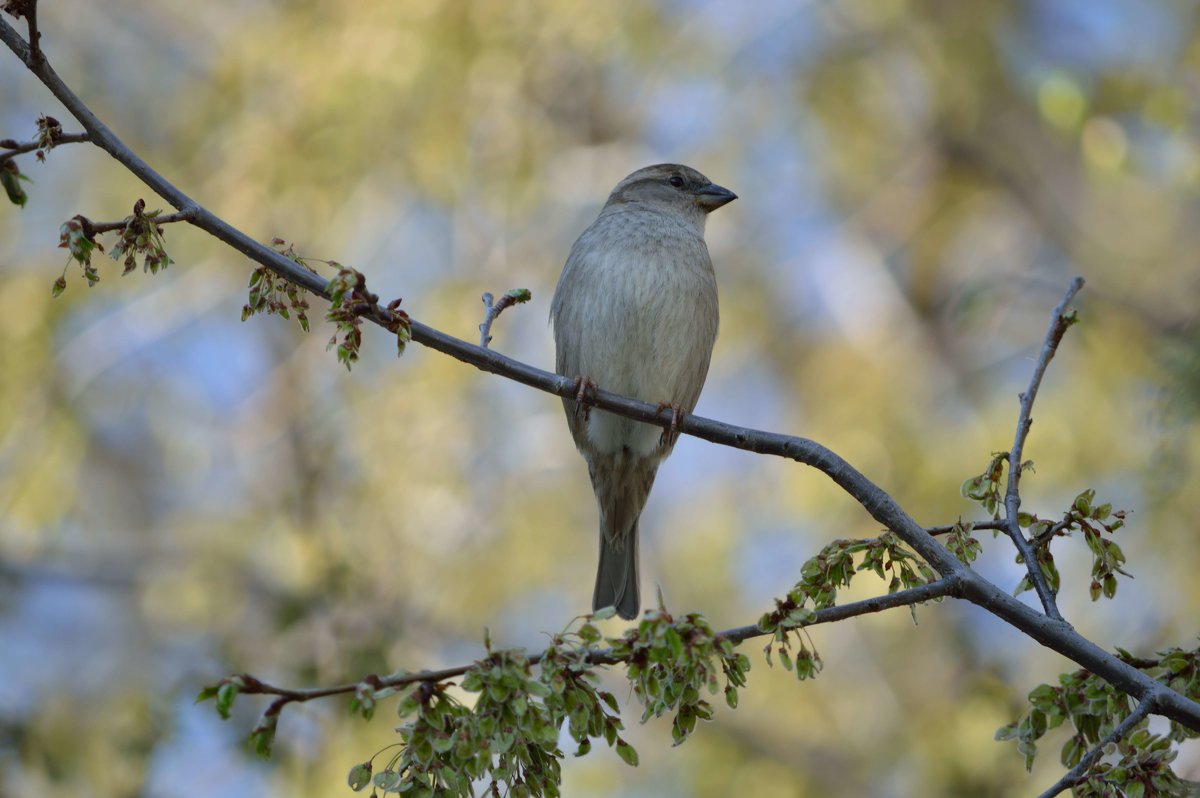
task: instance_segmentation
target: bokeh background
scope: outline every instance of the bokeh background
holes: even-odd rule
[[[722,331],[698,414],[813,438],[840,452],[928,525],[979,516],[957,488],[1011,442],[1016,411],[1051,310],[1075,273],[1087,277],[1080,314],[1043,386],[1027,451],[1038,469],[1025,480],[1025,509],[1053,516],[1087,486],[1132,514],[1120,538],[1133,573],[1110,603],[1088,601],[1088,552],[1078,539],[1057,547],[1066,616],[1100,645],[1142,652],[1196,643],[1200,362],[1198,241],[1200,17],[1187,0],[833,0],[826,2],[336,0],[109,3],[43,3],[45,46],[58,71],[131,146],[192,196],[255,237],[293,240],[299,253],[357,266],[384,299],[401,296],[413,317],[469,340],[477,335],[481,292],[530,287],[534,300],[500,318],[494,348],[545,368],[553,361],[547,306],[565,254],[617,180],[642,164],[688,162],[742,197],[709,220],[709,240],[722,290]],[[345,794],[346,770],[395,739],[390,705],[370,724],[348,716],[340,699],[287,709],[273,760],[255,761],[241,743],[265,702],[243,698],[229,723],[191,701],[201,685],[242,670],[292,686],[345,682],[366,673],[456,665],[478,657],[483,626],[498,645],[535,648],[588,606],[595,554],[595,506],[555,400],[415,346],[398,362],[387,336],[372,328],[353,374],[336,364],[317,308],[311,334],[273,317],[239,321],[250,263],[197,231],[171,226],[166,239],[177,265],[154,279],[103,260],[101,284],[89,290],[75,268],[63,298],[49,296],[66,256],[56,247],[58,223],[76,213],[119,220],[146,191],[102,152],[73,145],[21,164],[34,181],[28,207],[0,210],[0,787],[9,796],[319,796]],[[754,669],[741,703],[673,749],[666,721],[636,726],[640,709],[612,674],[642,765],[631,770],[606,748],[563,764],[567,796],[1016,796],[1037,793],[1062,774],[1053,732],[1031,776],[993,730],[1016,717],[1026,692],[1070,664],[973,608],[944,604],[857,620],[811,631],[826,667],[815,683],[767,667],[751,641]],[[685,438],[662,470],[643,522],[643,591],[679,611],[702,610],[718,628],[752,622],[796,581],[801,563],[829,540],[881,531],[819,472]],[[39,112],[79,129],[9,52],[0,53],[0,136],[30,139]],[[1008,588],[1020,578],[1009,547],[987,535],[982,570]],[[1200,748],[1184,746],[1177,770],[1200,779]],[[862,575],[847,600],[885,589]]]

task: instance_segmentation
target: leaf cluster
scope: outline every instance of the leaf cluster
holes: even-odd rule
[[[737,689],[745,685],[751,661],[743,654],[737,653],[731,641],[716,634],[703,616],[693,612],[676,621],[665,609],[660,596],[658,607],[644,613],[637,626],[627,630],[621,638],[611,641],[613,657],[627,662],[627,676],[633,684],[634,693],[644,706],[641,722],[675,710],[672,731],[673,743],[678,746],[693,732],[698,720],[712,720],[714,707],[703,697],[705,691],[712,696],[721,691],[720,674],[724,676],[724,693],[727,705],[737,707]]]
[[[114,261],[123,258],[124,268],[122,275],[127,274],[135,269],[137,256],[141,255],[143,259],[143,270],[151,274],[157,274],[160,269],[165,269],[173,262],[166,252],[162,228],[156,221],[162,212],[161,208],[145,213],[145,200],[139,199],[134,205],[132,214],[126,220],[120,231],[118,240],[109,254]]]
[[[591,751],[590,738],[603,737],[629,765],[637,765],[637,753],[619,734],[623,727],[614,695],[598,687],[600,678],[588,655],[593,645],[603,639],[589,615],[577,630],[558,633],[539,660],[531,660],[523,650],[493,650],[485,633],[487,656],[473,665],[463,676],[460,689],[477,697],[471,707],[449,693],[452,683],[421,681],[400,689],[399,715],[409,720],[399,729],[401,740],[383,770],[375,774],[370,760],[351,769],[348,782],[357,791],[371,784],[374,791],[414,796],[473,796],[475,784],[486,783],[489,795],[559,796],[561,750],[558,739],[564,723],[581,756]],[[375,700],[396,691],[391,688],[375,690],[369,685],[360,685],[355,705],[373,708]]]
[[[338,273],[326,284],[331,304],[325,316],[327,320],[335,323],[337,330],[328,343],[327,349],[336,347],[338,360],[349,370],[358,359],[362,340],[361,323],[363,316],[370,314],[382,318],[382,322],[387,329],[396,335],[398,356],[402,356],[411,337],[411,321],[407,313],[399,308],[401,300],[395,299],[388,303],[384,311],[379,306],[379,296],[367,290],[365,276],[356,270],[329,260],[328,264],[338,269]]]
[[[28,147],[23,145],[12,139],[7,138],[0,140],[0,148],[13,150],[17,152],[0,155],[0,183],[11,203],[23,208],[28,200],[28,196],[20,182],[32,182],[29,177],[22,173],[15,160],[17,154],[28,151]],[[65,141],[78,141],[83,139],[79,134],[64,137],[61,123],[53,117],[42,115],[37,119],[37,134],[33,143],[37,146],[35,157],[38,162],[45,162],[47,152]]]
[[[103,230],[119,227],[118,239],[109,255],[114,260],[123,259],[124,268],[122,276],[130,273],[136,266],[136,257],[142,256],[144,271],[155,275],[173,262],[166,251],[163,232],[159,219],[162,213],[161,209],[145,212],[145,200],[139,198],[133,206],[133,213],[118,225],[103,225]],[[65,272],[72,261],[79,263],[90,288],[99,282],[100,276],[91,259],[94,252],[105,252],[104,246],[96,240],[97,226],[84,216],[76,215],[61,225],[59,247],[68,249],[69,257],[62,273],[52,285],[52,296],[59,297],[67,287]]]
[[[1055,521],[1025,512],[1017,512],[1017,525],[1027,533],[1038,565],[1052,591],[1056,594],[1061,586],[1061,578],[1050,547],[1054,539],[1080,532],[1092,556],[1092,578],[1089,589],[1092,600],[1115,597],[1118,587],[1117,574],[1132,577],[1123,567],[1126,560],[1121,548],[1111,537],[1124,526],[1127,512],[1123,510],[1114,510],[1110,502],[1097,503],[1094,489],[1088,488],[1078,494],[1060,520]],[[961,485],[962,496],[977,502],[996,519],[1003,504],[1001,491],[1008,457],[1004,452],[995,452],[983,473],[968,479]],[[947,546],[965,563],[970,563],[979,552],[978,541],[962,536],[971,530],[961,523],[955,527]],[[1022,578],[1014,590],[1014,596],[1033,588],[1028,575]],[[1033,469],[1033,461],[1021,463],[1021,471]],[[1024,565],[1025,559],[1018,551],[1015,562]]]
[[[248,301],[243,307],[241,315],[242,322],[257,314],[278,315],[286,320],[295,312],[297,322],[306,333],[309,329],[307,291],[274,273],[264,266],[259,266],[252,271],[248,286],[249,290]],[[274,238],[271,243],[275,251],[309,270],[313,271],[303,258],[297,255],[292,246],[282,239]]]
[[[1133,710],[1131,699],[1127,694],[1095,675],[1083,670],[1060,674],[1058,685],[1041,684],[1028,694],[1030,709],[1024,716],[996,730],[995,739],[1016,741],[1018,753],[1024,756],[1026,769],[1030,770],[1038,752],[1037,742],[1050,730],[1057,728],[1069,720],[1074,732],[1064,743],[1060,751],[1060,760],[1064,767],[1074,768],[1090,750],[1104,741]],[[1095,763],[1073,789],[1076,796],[1190,796],[1195,786],[1179,778],[1169,767],[1178,754],[1173,743],[1198,735],[1175,723],[1167,735],[1151,734],[1146,728],[1148,720],[1141,720],[1130,734],[1105,746],[1102,761]],[[1197,666],[1200,650],[1188,652],[1172,649],[1161,653],[1158,660],[1138,660],[1124,650],[1117,650],[1123,659],[1145,670],[1158,672],[1156,678],[1194,699],[1200,694]]]
[[[877,538],[863,539],[841,539],[831,542],[801,567],[801,578],[783,599],[776,599],[776,608],[759,619],[758,628],[773,635],[764,650],[768,664],[772,664],[772,654],[777,654],[781,664],[786,670],[794,670],[799,680],[811,679],[821,670],[823,663],[817,651],[799,635],[795,635],[798,650],[793,654],[791,633],[813,622],[817,611],[835,606],[838,589],[848,587],[856,573],[869,570],[888,583],[888,593],[928,584],[936,578],[931,568],[906,547],[894,533],[887,532]],[[915,623],[915,607],[911,607],[913,615]],[[862,556],[856,563],[856,554]]]

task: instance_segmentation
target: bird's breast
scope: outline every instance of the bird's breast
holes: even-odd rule
[[[577,374],[589,376],[604,389],[650,402],[676,404],[689,412],[694,406],[706,376],[718,326],[717,285],[703,238],[690,230],[651,225],[614,225],[612,229],[591,229],[595,239],[589,243],[586,233],[572,254],[574,270],[567,298],[557,310],[556,326],[574,327],[579,334],[575,341]],[[650,454],[658,445],[660,429],[602,412],[592,413],[587,436],[600,452],[626,448],[637,454]]]

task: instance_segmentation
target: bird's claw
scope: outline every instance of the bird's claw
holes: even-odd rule
[[[680,405],[674,403],[662,402],[657,405],[657,414],[661,414],[665,410],[671,410],[671,415],[669,423],[664,429],[660,438],[660,446],[673,446],[679,434],[678,427],[679,423],[686,411],[684,411]]]
[[[597,383],[588,376],[578,376],[575,381],[575,401],[574,412],[577,419],[587,422],[590,416],[591,405],[594,403],[598,389]]]

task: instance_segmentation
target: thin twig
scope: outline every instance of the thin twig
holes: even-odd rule
[[[45,60],[40,48],[40,36],[37,23],[37,0],[9,0],[0,6],[0,10],[9,14],[18,19],[23,17],[27,20],[28,32],[28,63],[37,63]]]
[[[32,57],[38,62],[46,60],[40,46],[40,41],[41,35],[38,29],[37,18],[37,4],[38,0],[27,0],[28,5],[27,16],[29,39]]]
[[[1005,521],[987,520],[986,521],[970,522],[966,522],[970,524],[972,531],[977,530],[987,530],[1006,531],[1007,526]],[[965,522],[961,522],[959,524],[947,525],[942,525],[924,528],[924,531],[931,536],[937,536],[947,534],[953,531]]]
[[[431,671],[427,670],[384,677],[371,675],[356,683],[328,687],[295,689],[271,685],[247,674],[238,677],[244,685],[238,691],[243,694],[274,695],[279,697],[267,709],[267,714],[277,714],[287,703],[300,703],[335,695],[353,694],[364,681],[376,689],[401,686],[418,682],[434,683],[464,675],[474,663]],[[862,615],[920,603],[960,593],[964,581],[959,577],[951,576],[921,586],[817,611],[816,616],[807,626],[836,622]],[[737,643],[772,633],[761,630],[756,624],[720,631],[717,636]],[[623,660],[613,655],[611,649],[593,649],[588,651],[585,658],[588,663],[595,665],[612,665]],[[528,658],[531,663],[538,663],[546,652],[542,651]]]
[[[1147,699],[1139,702],[1132,712],[1103,739],[1096,744],[1080,761],[1057,782],[1038,797],[1041,798],[1051,798],[1083,781],[1088,770],[1099,760],[1107,746],[1123,739],[1150,714],[1153,708],[1153,700]]]
[[[1034,537],[1031,542],[1035,548],[1039,548],[1055,537],[1070,525],[1070,514],[1067,518],[1056,523],[1049,528],[1044,532]]]
[[[92,234],[100,234],[111,231],[124,229],[129,224],[129,218],[120,221],[110,222],[89,222]],[[152,217],[144,217],[159,225],[182,222],[191,220],[191,213],[184,211]]]
[[[37,141],[21,142],[8,140],[0,143],[0,149],[7,150],[0,153],[0,164],[13,159],[19,155],[45,148],[45,144]],[[54,146],[72,143],[84,143],[90,140],[87,133],[69,133],[56,136],[53,142]]]
[[[981,607],[1044,646],[1058,652],[1132,696],[1155,697],[1157,712],[1195,731],[1200,731],[1200,705],[1166,687],[1076,632],[1069,624],[1035,611],[960,562],[927,533],[890,496],[833,451],[809,439],[745,428],[687,413],[678,424],[678,431],[715,443],[756,453],[776,455],[814,467],[827,475],[884,527],[893,531],[944,578],[954,575],[964,580],[963,598]],[[325,281],[246,235],[195,202],[136,155],[61,80],[46,61],[34,62],[24,41],[6,21],[0,17],[0,41],[4,42],[89,133],[90,140],[107,152],[173,207],[192,214],[187,221],[294,284],[328,300]],[[411,340],[473,366],[563,398],[576,398],[576,380],[550,373],[454,337],[414,320],[411,324]],[[632,419],[664,425],[655,405],[597,389],[592,405]],[[364,317],[386,329],[396,326],[394,315],[381,308]]]
[[[1076,277],[1071,282],[1063,298],[1053,312],[1039,359],[1034,369],[1029,386],[1020,396],[1020,409],[1013,446],[1010,452],[1007,488],[1005,497],[1006,529],[1025,562],[1030,582],[1038,595],[1046,614],[1056,620],[1064,620],[1057,606],[1054,592],[1050,587],[1037,559],[1036,551],[1021,531],[1018,513],[1021,502],[1019,492],[1023,448],[1032,423],[1031,410],[1046,369],[1067,329],[1075,321],[1065,313],[1068,305],[1084,284],[1083,277]]]
[[[491,327],[498,316],[508,307],[528,301],[531,297],[531,293],[526,289],[511,289],[503,294],[498,302],[493,303],[495,297],[489,292],[485,292],[481,297],[486,310],[484,322],[479,325],[480,335],[480,344],[481,348],[487,348],[492,340]]]

